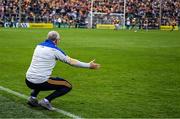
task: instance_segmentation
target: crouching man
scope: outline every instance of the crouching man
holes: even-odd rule
[[[57,45],[60,41],[60,36],[58,32],[54,31],[50,31],[47,36],[47,40],[37,45],[35,49],[29,69],[27,70],[26,77],[26,83],[29,88],[33,90],[32,91],[28,100],[28,104],[34,107],[39,106],[49,110],[54,110],[54,109],[51,104],[51,101],[58,97],[62,96],[66,94],[72,89],[72,85],[69,82],[62,78],[56,77],[51,77],[52,72],[57,60],[61,61],[68,64],[72,66],[80,67],[84,68],[97,69],[101,66],[100,65],[94,62],[94,60],[88,63],[82,62],[78,60],[72,58],[65,54],[61,49],[57,47]],[[54,90],[54,92],[53,92],[46,97],[40,101],[38,103],[37,97],[40,91],[48,91],[50,90]]]

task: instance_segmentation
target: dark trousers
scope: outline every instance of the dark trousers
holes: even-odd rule
[[[40,91],[44,91],[55,90],[55,91],[46,97],[45,98],[50,102],[54,99],[63,95],[67,93],[72,89],[72,85],[67,81],[61,78],[57,77],[56,78],[50,77],[49,80],[43,83],[37,84],[35,84],[31,82],[26,79],[26,83],[29,88],[33,90],[32,91],[31,96],[36,97],[38,96],[36,95],[38,95]]]

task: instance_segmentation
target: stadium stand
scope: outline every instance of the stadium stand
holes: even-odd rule
[[[54,23],[58,27],[86,27],[87,23],[87,19],[90,14],[91,1],[85,0],[22,0],[21,8],[22,8],[21,14],[22,22],[27,23]],[[127,0],[126,5],[126,21],[130,18],[131,24],[134,17],[139,27],[139,28],[143,28],[144,24],[148,21],[148,28],[159,28],[160,20],[160,0]],[[10,27],[14,26],[19,20],[19,13],[18,0],[0,0],[0,25],[3,25],[3,23],[8,22]],[[167,25],[171,24],[171,21],[174,20],[178,23],[180,23],[180,0],[162,0],[161,25]],[[94,0],[93,12],[112,13],[123,13],[124,9],[124,0]]]

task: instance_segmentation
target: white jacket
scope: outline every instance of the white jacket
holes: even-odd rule
[[[35,49],[31,63],[31,64],[27,72],[26,73],[26,79],[31,82],[36,84],[41,83],[42,83],[48,80],[52,73],[54,67],[55,67],[57,59],[58,60],[59,60],[66,63],[71,65],[74,66],[88,68],[90,67],[90,63],[81,62],[75,59],[73,59],[68,56],[59,48],[50,40],[46,40],[46,41],[39,44]]]

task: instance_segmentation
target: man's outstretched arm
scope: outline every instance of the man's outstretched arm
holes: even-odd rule
[[[82,62],[76,59],[71,58],[68,56],[67,55],[68,60],[67,58],[67,63],[73,66],[87,68],[96,69],[100,68],[100,64],[95,63],[95,60],[93,60],[88,63]]]
[[[95,60],[93,60],[88,63],[80,61],[76,59],[70,57],[60,52],[57,52],[56,56],[56,60],[57,59],[68,64],[72,66],[84,68],[96,69],[100,68],[100,64],[95,63]]]

